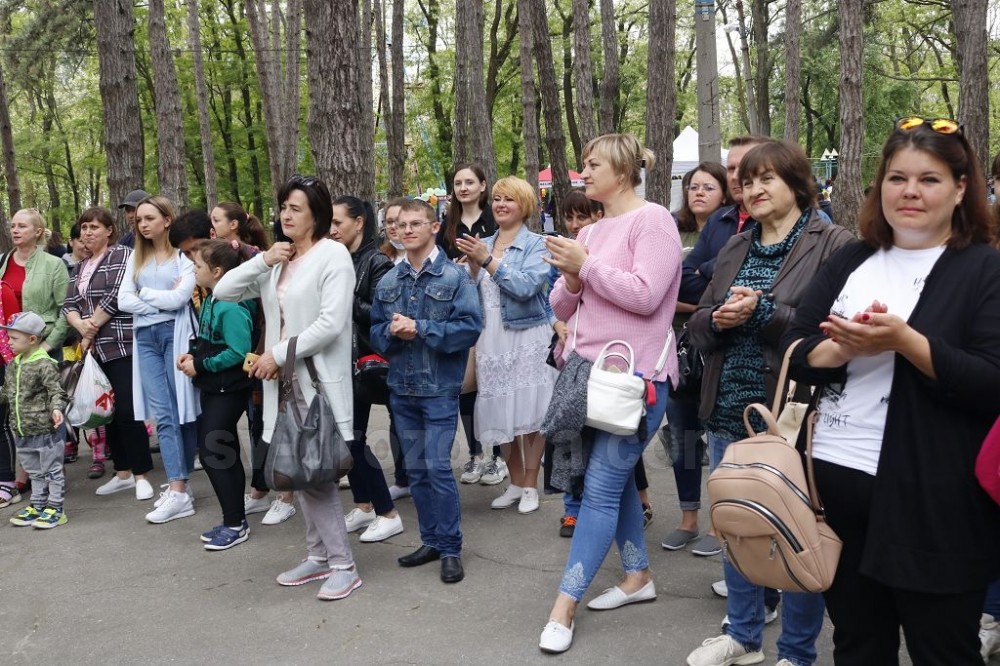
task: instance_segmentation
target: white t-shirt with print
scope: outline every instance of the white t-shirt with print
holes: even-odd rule
[[[879,461],[894,370],[895,352],[884,352],[876,356],[855,358],[847,363],[847,384],[826,385],[818,406],[818,418],[813,440],[813,455],[817,459],[875,475]],[[876,300],[888,307],[888,313],[908,320],[919,299],[927,276],[943,252],[945,247],[911,250],[894,247],[887,250],[879,250],[858,267],[849,277],[831,309],[831,314],[849,319],[865,310]]]

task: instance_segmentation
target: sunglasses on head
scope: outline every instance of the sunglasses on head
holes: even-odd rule
[[[313,187],[319,182],[318,178],[310,176],[293,175],[289,180],[289,185],[304,187]]]
[[[960,134],[964,134],[964,128],[962,124],[955,120],[946,118],[927,118],[916,116],[908,116],[897,119],[895,128],[902,131],[909,131],[921,126],[926,126],[935,132],[947,135]]]

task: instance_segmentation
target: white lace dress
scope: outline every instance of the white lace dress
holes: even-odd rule
[[[479,283],[484,313],[484,328],[476,346],[476,365],[478,392],[475,408],[475,433],[484,448],[513,441],[517,435],[533,433],[539,430],[549,404],[558,372],[546,363],[552,332],[551,326],[547,322],[525,330],[505,330],[501,318],[499,288],[484,270]]]

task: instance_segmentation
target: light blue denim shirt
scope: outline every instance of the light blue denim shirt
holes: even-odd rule
[[[546,254],[544,237],[529,230],[523,225],[513,242],[508,248],[492,276],[485,269],[479,272],[478,280],[492,279],[500,290],[501,310],[501,320],[506,330],[522,330],[549,323],[547,309],[547,288],[550,266],[543,258]],[[491,253],[500,231],[483,240]]]

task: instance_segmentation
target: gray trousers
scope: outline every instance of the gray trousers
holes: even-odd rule
[[[64,452],[63,439],[58,432],[48,434],[20,436],[15,433],[14,438],[18,458],[22,468],[29,476],[32,488],[31,505],[40,510],[47,506],[62,509],[65,491],[65,481],[63,460]]]

